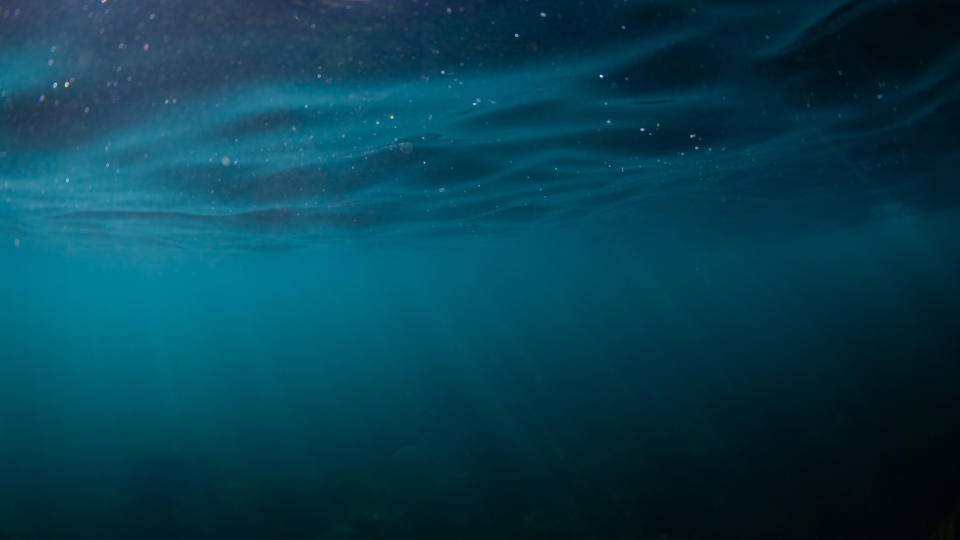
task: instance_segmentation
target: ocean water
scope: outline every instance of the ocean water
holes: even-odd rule
[[[943,0],[890,1],[394,0],[0,0],[0,540],[277,538],[282,539],[958,539],[960,497],[960,3]]]

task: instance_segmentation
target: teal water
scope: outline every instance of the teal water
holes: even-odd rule
[[[502,0],[445,5],[407,0],[184,3],[107,1],[0,4],[0,540],[83,538],[443,538],[448,539],[955,538],[960,500],[960,303],[960,191],[956,188],[958,75],[957,6],[948,2],[526,2]]]

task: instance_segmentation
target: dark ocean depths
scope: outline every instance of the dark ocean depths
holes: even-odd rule
[[[353,0],[0,0],[0,539],[571,539],[598,540],[781,539],[957,539],[960,519],[960,7],[957,1],[739,1]]]

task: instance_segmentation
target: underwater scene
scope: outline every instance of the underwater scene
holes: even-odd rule
[[[949,0],[0,0],[0,540],[125,539],[254,539],[639,540],[890,539],[959,540],[960,515],[960,2]]]

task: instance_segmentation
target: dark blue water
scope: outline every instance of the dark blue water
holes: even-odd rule
[[[421,0],[158,1],[0,0],[0,539],[145,538],[423,539],[956,539],[960,507],[960,199],[960,4],[948,1],[677,2],[492,0],[445,3]]]

